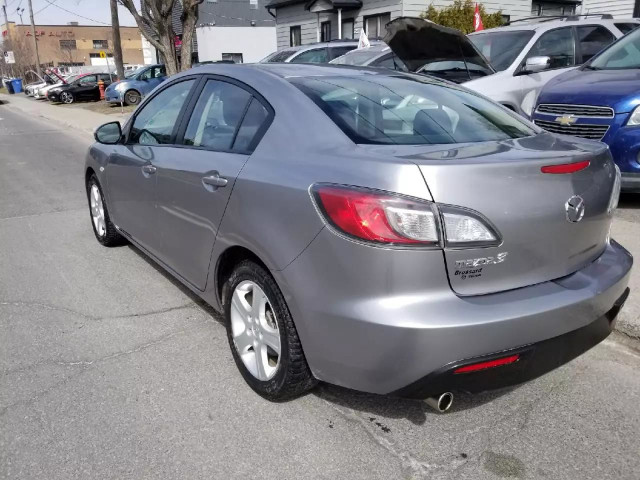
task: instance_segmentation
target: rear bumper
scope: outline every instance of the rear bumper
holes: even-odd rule
[[[396,396],[422,399],[449,391],[461,391],[474,393],[517,385],[536,378],[565,364],[577,357],[602,341],[612,332],[618,314],[631,292],[628,287],[614,304],[610,310],[588,325],[553,338],[522,347],[451,363],[408,386],[394,392]],[[517,360],[513,363],[465,373],[455,371],[466,366],[505,358],[517,355]]]
[[[420,382],[419,394],[434,390],[421,385],[462,362],[515,349],[527,349],[564,335],[580,337],[579,331],[595,322],[597,333],[595,343],[583,343],[570,351],[580,353],[607,336],[611,327],[599,320],[609,314],[626,290],[633,259],[623,247],[612,241],[599,258],[579,271],[557,280],[493,294],[461,297],[452,292],[447,279],[442,253],[378,249],[348,242],[325,229],[299,257],[283,271],[273,273],[287,300],[312,373],[320,380],[357,390],[381,394],[395,393]],[[555,359],[543,368],[530,370],[514,376],[515,384],[535,377],[573,358],[571,353],[558,351]],[[483,386],[480,380],[478,386],[459,385],[467,390],[485,390],[506,385],[490,382]],[[518,369],[528,364],[523,360]]]

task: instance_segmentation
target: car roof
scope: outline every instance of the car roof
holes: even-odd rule
[[[373,74],[387,76],[397,76],[399,72],[392,70],[374,68],[357,66],[329,64],[316,64],[274,63],[262,63],[258,64],[246,64],[247,67],[261,70],[275,75],[284,79],[296,77],[344,76],[365,75],[369,75]]]
[[[617,19],[591,17],[572,19],[572,16],[567,18],[545,19],[537,21],[533,18],[529,21],[514,21],[512,24],[470,33],[469,36],[478,35],[500,31],[545,31],[564,26],[578,25],[609,25],[617,23],[640,23],[640,20],[631,18],[615,18]]]

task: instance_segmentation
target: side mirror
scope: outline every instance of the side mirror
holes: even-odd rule
[[[536,56],[527,58],[523,71],[527,73],[537,73],[549,69],[551,65],[551,60],[549,56]]]
[[[121,126],[119,121],[115,121],[104,124],[97,128],[94,132],[94,137],[97,142],[103,144],[108,144],[110,145],[119,143],[121,139],[122,135],[122,131]]]

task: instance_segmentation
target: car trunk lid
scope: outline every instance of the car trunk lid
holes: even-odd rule
[[[478,295],[513,289],[563,277],[578,270],[598,257],[606,247],[612,217],[608,209],[616,173],[608,151],[604,145],[541,134],[536,136],[512,140],[450,146],[376,147],[393,149],[395,155],[409,159],[419,166],[435,202],[470,209],[483,215],[501,235],[501,242],[498,246],[451,248],[445,247],[444,252],[451,288],[460,295]],[[570,164],[587,161],[589,166],[573,173],[558,174],[542,173],[542,167]],[[585,211],[578,220],[581,203]]]

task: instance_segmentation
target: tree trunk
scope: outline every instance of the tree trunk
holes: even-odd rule
[[[185,0],[183,4],[182,26],[183,28],[181,54],[181,71],[188,70],[192,65],[192,56],[193,36],[195,33],[195,26],[197,19],[197,12],[199,1],[189,0]]]
[[[116,68],[117,77],[120,79],[124,79],[124,72],[123,57],[121,45],[121,41],[119,21],[117,5],[117,0],[110,0],[111,16],[112,26],[113,48],[114,59]]]

